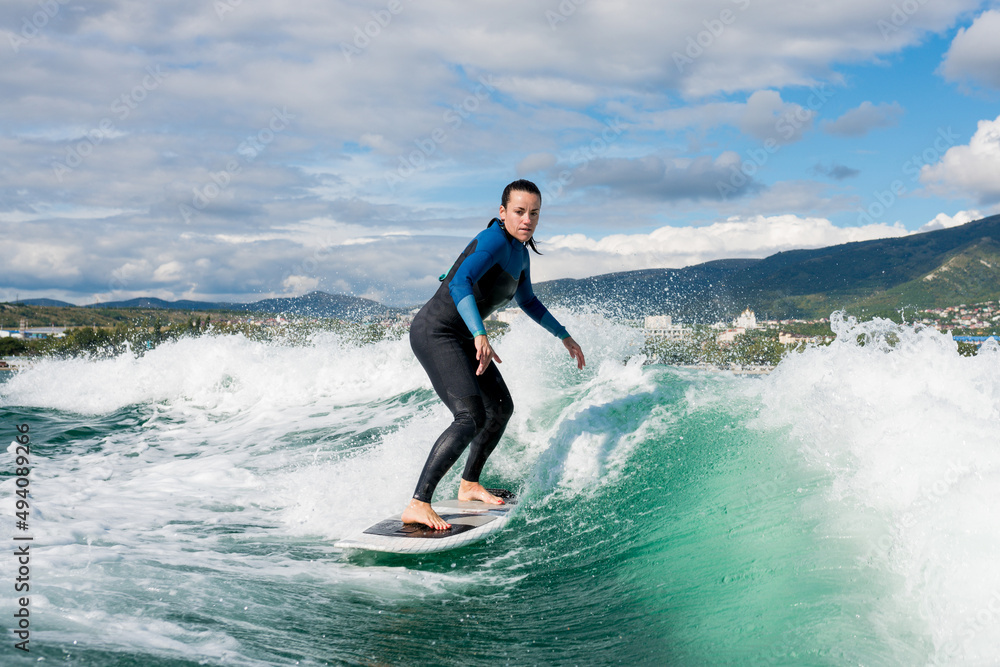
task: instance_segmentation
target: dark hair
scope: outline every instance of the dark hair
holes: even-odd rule
[[[503,191],[501,201],[501,206],[506,208],[509,202],[511,192],[518,191],[525,192],[536,195],[539,199],[539,203],[541,203],[542,196],[538,187],[531,181],[524,179],[518,179],[507,185]],[[536,246],[532,236],[526,243],[535,253],[541,255]]]

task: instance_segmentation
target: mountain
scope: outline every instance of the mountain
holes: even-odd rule
[[[314,317],[334,317],[340,319],[356,321],[368,318],[378,318],[392,316],[403,310],[389,307],[375,301],[357,297],[315,291],[301,297],[275,298],[258,301],[250,304],[228,304],[229,309],[253,312],[265,312],[290,315]]]
[[[536,292],[547,305],[589,305],[630,319],[647,314],[670,314],[683,321],[713,321],[730,318],[748,307],[765,318],[826,317],[835,309],[872,310],[910,306],[924,308],[1000,299],[1000,214],[953,228],[894,238],[851,243],[817,249],[782,252],[763,259],[715,261],[682,269],[661,269],[608,274],[580,280],[558,280],[536,285]]]
[[[901,237],[846,244],[814,250],[794,251],[773,255],[758,262],[736,278],[733,288],[734,298],[758,309],[790,312],[816,301],[865,304],[873,297],[894,290],[939,270],[956,257],[973,251],[974,247],[985,243],[983,250],[1000,241],[1000,216],[994,216],[953,228]],[[936,299],[929,291],[921,304],[899,303],[930,307]],[[993,293],[1000,291],[1000,284],[993,282]]]
[[[32,299],[18,300],[16,303],[30,306],[53,307],[75,307],[75,304],[70,303],[58,300],[43,298],[38,298],[36,299]]]
[[[951,253],[934,269],[913,279],[859,300],[862,304],[874,307],[891,307],[896,304],[925,308],[966,303],[977,303],[996,300],[1000,278],[1000,242],[990,238],[982,238]]]
[[[239,306],[244,304],[235,304],[182,300],[170,302],[158,298],[140,297],[122,301],[94,303],[83,306],[87,308],[113,308],[117,309],[132,308],[178,310],[230,310],[233,305]]]
[[[671,314],[685,321],[713,322],[728,317],[735,307],[728,285],[732,277],[746,271],[761,260],[751,259],[730,259],[709,262],[680,269],[650,269],[600,275],[582,279],[565,279],[535,283],[534,290],[541,300],[549,306],[558,305],[572,307],[577,305],[590,306],[614,316],[630,319],[639,318],[649,314]]]
[[[369,318],[391,317],[402,310],[391,308],[371,300],[345,295],[333,295],[316,291],[300,297],[266,299],[250,303],[207,302],[184,300],[170,302],[156,298],[143,297],[122,301],[88,304],[86,308],[125,309],[129,308],[202,311],[220,310],[242,312],[304,316],[325,318],[329,317],[347,320],[361,320]]]
[[[763,259],[730,259],[713,261],[680,269],[651,269],[535,283],[535,292],[548,306],[591,307],[615,316],[633,319],[652,314],[669,314],[684,322],[713,322],[730,319],[748,307],[761,318],[820,318],[840,308],[859,314],[897,311],[902,307],[928,308],[1000,300],[1000,214],[952,228],[894,238],[852,243],[816,249],[781,252]],[[243,304],[141,298],[86,306],[90,308],[133,308],[199,311],[220,310],[359,320],[392,317],[407,310],[389,307],[371,300],[350,296],[314,292],[300,297],[267,299]],[[20,302],[29,305],[36,303],[70,305],[43,299]]]

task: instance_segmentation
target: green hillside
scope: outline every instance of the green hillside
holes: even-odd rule
[[[821,318],[840,308],[861,314],[912,307],[927,308],[1000,299],[1000,216],[994,216],[953,228],[895,238],[845,244],[825,248],[784,252],[759,260],[727,260],[678,269],[660,269],[601,275],[581,280],[553,281],[536,285],[536,291],[548,305],[587,305],[632,319],[648,314],[669,314],[682,321],[703,322],[730,319],[748,307],[764,319]]]
[[[761,312],[794,313],[804,317],[822,317],[839,308],[861,313],[883,312],[887,310],[938,308],[964,303],[986,302],[1000,299],[1000,243],[990,238],[984,238],[939,257],[933,268],[905,281],[884,289],[878,286],[873,289],[862,281],[848,287],[815,294],[789,295],[767,298],[768,293],[763,291],[756,301],[755,308]]]
[[[983,240],[957,252],[933,271],[918,279],[902,284],[894,290],[903,301],[917,305],[937,306],[968,301],[977,302],[996,299],[1000,284],[1000,243],[992,239]]]
[[[138,321],[159,321],[165,325],[186,322],[191,316],[220,319],[225,315],[218,312],[199,312],[175,310],[149,309],[124,309],[103,307],[95,308],[27,305],[22,303],[0,303],[0,329],[14,329],[19,327],[20,321],[24,319],[28,327],[46,327],[50,326],[65,327],[87,326],[112,327],[121,323],[130,323]]]
[[[780,317],[823,317],[836,308],[902,307],[942,307],[965,301],[985,301],[1000,298],[1000,281],[996,280],[997,253],[1000,242],[1000,215],[953,228],[903,237],[847,244],[815,250],[780,253],[762,260],[734,278],[733,298],[758,312]]]

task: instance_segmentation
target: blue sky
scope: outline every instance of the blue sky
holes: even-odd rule
[[[959,224],[1000,210],[1000,3],[970,0],[804,2],[787,0],[483,2],[461,3],[426,0],[259,2],[228,0],[145,3],[132,0],[12,0],[0,6],[0,216],[5,261],[0,266],[0,299],[47,297],[83,304],[140,296],[245,301],[323,290],[373,298],[394,305],[419,304],[434,291],[437,277],[496,212],[503,185],[520,176],[536,181],[545,193],[538,239],[545,255],[532,261],[535,281],[645,268],[678,267],[724,257],[763,257],[778,251],[908,234]]]

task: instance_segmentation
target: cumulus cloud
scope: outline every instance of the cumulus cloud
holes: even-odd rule
[[[292,3],[90,0],[85,11],[71,3],[48,3],[59,15],[28,31],[40,4],[35,0],[0,2],[0,117],[0,233],[5,241],[0,283],[6,290],[48,290],[60,294],[151,293],[158,296],[253,297],[312,287],[390,294],[395,284],[407,295],[450,264],[456,254],[440,243],[386,236],[407,229],[443,239],[480,227],[484,202],[494,211],[497,185],[518,173],[538,174],[561,189],[555,200],[578,220],[610,194],[624,194],[616,222],[643,230],[669,206],[710,205],[724,216],[756,194],[754,212],[823,210],[823,195],[808,183],[764,185],[764,175],[742,178],[739,155],[730,147],[729,126],[755,141],[796,142],[808,134],[840,63],[875,59],[914,44],[978,6],[978,0],[929,3],[886,37],[874,27],[892,11],[882,4],[853,0],[816,7],[787,0],[722,2],[731,15],[696,0],[636,0],[626,11],[607,3],[504,3],[402,2],[388,20],[374,21],[373,6],[342,0],[304,0]],[[949,67],[968,62],[962,47],[993,20],[983,15],[953,46]],[[703,129],[703,149],[681,153],[671,129]],[[614,117],[622,128],[594,155],[574,161],[575,147],[591,147]],[[796,103],[784,91],[791,87],[805,93]],[[681,67],[672,54],[685,53],[696,44]],[[316,241],[326,233],[342,241]]]
[[[937,163],[923,166],[920,171],[920,181],[928,186],[931,191],[954,196],[964,196],[973,198],[981,204],[1000,202],[1000,115],[994,120],[980,120],[977,129],[967,145],[952,146]]]
[[[704,226],[690,227],[663,227],[647,234],[617,234],[598,239],[579,234],[557,236],[546,240],[547,259],[532,264],[533,278],[537,280],[560,277],[580,278],[602,273],[651,268],[678,268],[717,259],[734,258],[762,258],[778,252],[799,248],[815,248],[844,243],[905,235],[909,232],[900,225],[875,224],[856,227],[838,227],[825,218],[804,218],[793,215],[733,217]]]
[[[992,9],[981,14],[968,28],[960,29],[955,37],[938,70],[948,81],[979,84],[989,88],[1000,89],[1000,41],[996,37],[1000,32],[1000,10]]]
[[[724,124],[736,127],[749,136],[761,142],[771,141],[777,144],[789,144],[800,140],[805,132],[811,128],[819,110],[834,93],[829,86],[815,86],[808,98],[809,108],[783,100],[779,91],[770,90],[756,90],[743,102],[713,102],[692,104],[688,106],[650,113],[648,121],[651,125],[661,129],[674,131],[689,128],[698,128],[704,130]]]
[[[185,298],[244,302],[272,296],[298,295],[315,289],[353,294],[379,294],[393,304],[413,304],[428,298],[436,285],[436,277],[448,268],[477,229],[467,229],[462,237],[392,235],[313,237],[303,229],[257,236],[213,234],[190,231],[178,236],[169,230],[147,230],[141,233],[117,226],[101,241],[101,254],[84,250],[92,246],[89,232],[61,221],[16,226],[17,241],[4,246],[11,258],[0,267],[0,283],[7,298],[48,293],[75,294],[74,303],[117,300],[147,295],[168,299]]]
[[[838,136],[855,137],[863,137],[875,128],[895,126],[899,118],[903,113],[903,109],[897,102],[874,105],[869,101],[865,101],[855,108],[848,111],[835,120],[823,122],[822,127],[825,132]]]
[[[776,91],[767,90],[754,92],[748,99],[745,108],[739,120],[740,129],[749,135],[761,141],[771,140],[778,143],[792,143],[801,139],[804,132],[811,128],[816,112],[796,104],[782,101],[780,94]]]
[[[928,232],[960,226],[969,222],[981,219],[983,215],[980,211],[976,210],[958,211],[954,216],[949,216],[944,213],[940,213],[933,219],[919,228],[917,232]]]

